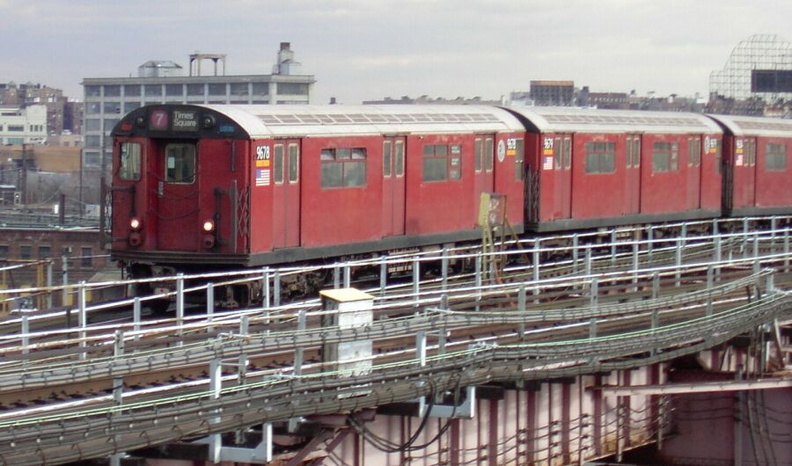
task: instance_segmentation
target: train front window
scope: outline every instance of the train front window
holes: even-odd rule
[[[120,149],[119,171],[118,174],[120,179],[127,180],[139,180],[141,171],[141,144],[126,142],[121,144]]]
[[[166,147],[166,157],[165,177],[167,182],[173,183],[189,184],[195,182],[196,166],[196,147],[192,144],[168,144]]]

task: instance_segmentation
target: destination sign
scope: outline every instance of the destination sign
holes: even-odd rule
[[[172,130],[175,131],[194,132],[198,130],[199,126],[199,119],[196,111],[175,110],[173,111],[172,126]]]

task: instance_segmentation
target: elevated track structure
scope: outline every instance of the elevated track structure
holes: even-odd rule
[[[326,269],[335,290],[355,290],[354,310],[333,307],[335,293],[323,293],[323,298],[282,303],[281,280],[298,269],[269,269],[210,277],[211,284],[188,288],[191,277],[178,276],[172,316],[145,315],[146,298],[94,304],[84,299],[89,287],[129,286],[126,282],[73,285],[76,307],[15,313],[0,322],[0,462],[7,464],[55,464],[102,458],[120,465],[154,457],[281,464],[362,464],[363,458],[383,464],[578,464],[612,456],[617,459],[642,446],[653,445],[660,451],[673,434],[675,395],[701,392],[762,390],[789,387],[792,382],[783,377],[789,345],[785,322],[792,316],[792,297],[789,293],[789,230],[744,231],[727,234],[634,239],[636,233],[622,230],[584,239],[547,240],[499,252],[496,260],[478,253],[446,251],[332,265]],[[212,305],[212,288],[246,280],[260,281],[265,294],[261,307],[221,311]],[[679,361],[696,361],[702,374],[717,374],[718,382],[678,383]],[[8,295],[65,292],[45,288],[2,291]],[[405,270],[412,280],[389,281],[388,270]],[[748,454],[741,439],[729,454],[734,458]],[[453,264],[473,264],[471,273],[452,273]],[[190,295],[206,296],[206,304],[189,306]],[[741,434],[750,423],[744,420],[734,435]],[[497,272],[483,264],[504,264]]]

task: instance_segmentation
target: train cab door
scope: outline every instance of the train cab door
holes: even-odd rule
[[[557,134],[554,143],[554,168],[555,204],[554,209],[558,218],[566,219],[572,217],[572,188],[573,184],[572,167],[572,136],[569,134]]]
[[[405,213],[406,200],[405,177],[405,137],[386,137],[383,143],[383,180],[382,184],[383,188],[382,197],[383,207],[382,212],[383,236],[396,236],[405,234]]]
[[[156,234],[152,235],[156,240],[156,247],[161,250],[197,251],[199,244],[199,235],[184,234],[188,232],[195,231],[199,223],[199,187],[198,172],[200,174],[199,145],[196,141],[186,140],[167,140],[153,145],[152,149],[154,152],[153,165],[149,167],[149,175],[153,178],[150,184],[156,191],[153,208],[157,221]]]
[[[641,138],[638,134],[627,135],[625,141],[626,165],[625,186],[625,205],[627,214],[636,214],[640,213],[640,195],[641,191],[640,187],[641,177]]]
[[[701,169],[702,141],[700,136],[688,137],[687,172],[687,208],[693,210],[701,208],[701,188],[702,174]]]
[[[475,137],[474,144],[475,144],[474,155],[474,174],[475,212],[477,212],[481,193],[486,192],[493,192],[494,188],[494,142],[495,138],[494,135],[480,135]]]
[[[295,247],[300,245],[300,213],[301,209],[300,176],[300,140],[280,140],[275,143],[273,149],[273,217],[272,221],[273,241],[273,248]]]

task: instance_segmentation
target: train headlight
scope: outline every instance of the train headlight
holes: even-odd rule
[[[211,249],[215,247],[216,243],[215,230],[215,223],[212,219],[207,219],[202,223],[201,228],[203,233],[202,238],[202,244],[203,248],[207,249]]]
[[[142,226],[142,222],[137,218],[133,217],[130,221],[130,229],[133,231],[138,231],[140,230]]]

